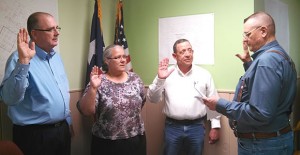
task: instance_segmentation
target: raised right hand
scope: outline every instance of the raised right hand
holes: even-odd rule
[[[98,89],[99,85],[100,87],[101,81],[101,77],[102,73],[99,67],[98,66],[94,66],[92,69],[90,76],[90,84],[93,89]]]
[[[169,63],[169,59],[167,58],[165,58],[161,61],[160,61],[158,69],[158,78],[162,79],[166,79],[174,70],[174,68],[170,70],[168,70]]]
[[[237,56],[241,61],[245,63],[245,62],[249,62],[252,61],[251,57],[250,56],[247,44],[244,40],[243,43],[243,53],[242,54],[238,54],[234,55]]]
[[[36,52],[35,49],[35,42],[31,42],[29,43],[28,33],[26,29],[25,28],[21,28],[23,29],[20,29],[17,37],[17,46],[19,58],[19,62],[22,64],[29,64],[30,60],[32,59]]]

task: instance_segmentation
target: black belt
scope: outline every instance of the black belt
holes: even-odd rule
[[[47,124],[35,124],[25,125],[23,126],[14,124],[15,127],[24,128],[56,128],[61,126],[67,123],[66,120],[63,120],[55,123]]]
[[[172,122],[178,124],[187,125],[191,124],[202,123],[204,119],[204,117],[191,120],[189,119],[179,120],[168,117],[166,117],[166,121]]]
[[[279,136],[287,133],[291,131],[292,131],[291,126],[289,125],[284,128],[276,132],[266,133],[255,132],[253,133],[241,133],[237,132],[236,136],[239,138],[253,139],[257,139],[270,138]]]

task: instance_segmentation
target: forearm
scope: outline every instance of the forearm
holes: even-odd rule
[[[28,75],[29,65],[23,65],[17,64],[15,68],[11,73],[7,73],[8,76],[5,76],[6,79],[3,81],[3,85],[1,87],[1,95],[4,102],[8,105],[15,105],[21,102],[24,98],[25,93],[27,88],[29,85],[28,79]]]
[[[147,98],[150,102],[155,103],[159,103],[157,102],[161,101],[162,93],[163,89],[163,85],[165,80],[160,79],[156,78],[154,81],[149,87],[147,94]]]
[[[91,87],[89,87],[86,93],[81,99],[78,103],[79,104],[79,108],[83,115],[90,116],[95,114],[95,107],[96,97],[97,89],[95,89]]]
[[[243,66],[244,68],[244,72],[245,70],[246,72],[252,63],[252,59],[251,61],[245,62],[244,62]]]

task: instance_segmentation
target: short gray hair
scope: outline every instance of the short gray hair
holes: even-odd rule
[[[121,46],[116,44],[112,44],[108,46],[107,46],[103,52],[103,60],[102,69],[105,73],[106,72],[108,71],[108,67],[106,63],[105,62],[108,58],[112,56],[112,51],[115,47],[119,47],[124,48]]]
[[[174,54],[177,50],[177,45],[184,42],[190,42],[186,39],[179,39],[174,43],[173,48],[173,49]]]

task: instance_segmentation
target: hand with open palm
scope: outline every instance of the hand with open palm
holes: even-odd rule
[[[23,29],[20,29],[17,37],[17,46],[19,57],[19,62],[22,64],[29,64],[30,60],[32,59],[36,52],[35,49],[35,42],[30,42],[29,44],[29,39],[27,30],[25,28],[21,28]]]
[[[238,54],[234,55],[236,56],[243,62],[250,62],[252,60],[249,53],[248,47],[245,41],[243,41],[243,53],[242,54]]]
[[[101,81],[101,77],[102,73],[100,68],[98,66],[94,66],[92,69],[90,76],[90,84],[93,89],[98,89],[99,85],[100,87]]]
[[[165,58],[161,61],[160,61],[158,69],[158,78],[162,79],[166,79],[174,70],[174,68],[170,70],[168,70],[169,63],[169,59],[167,58]]]

